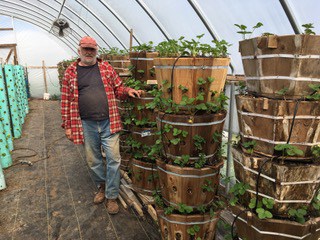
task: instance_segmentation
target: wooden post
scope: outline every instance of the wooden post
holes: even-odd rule
[[[18,65],[18,60],[17,51],[16,44],[13,48],[14,52],[14,65]]]
[[[129,50],[131,53],[132,49],[133,35],[133,29],[131,29],[130,32],[130,39]]]
[[[8,62],[14,49],[11,49],[9,52],[5,61],[5,63],[9,63]]]
[[[46,69],[44,60],[43,59],[42,64],[43,73],[45,88],[45,93],[48,93],[47,81],[46,76]]]

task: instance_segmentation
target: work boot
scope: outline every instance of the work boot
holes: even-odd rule
[[[96,194],[94,198],[94,202],[95,204],[99,204],[103,202],[105,198],[105,184],[101,183],[103,184],[100,184],[98,188],[98,192]]]
[[[117,214],[119,211],[119,206],[116,200],[117,199],[108,199],[106,203],[107,210],[109,214]]]

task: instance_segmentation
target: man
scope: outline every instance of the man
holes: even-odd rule
[[[124,86],[121,80],[112,67],[108,62],[104,62],[97,58],[98,47],[96,42],[92,37],[86,36],[80,40],[78,51],[80,58],[69,66],[66,71],[62,82],[61,95],[61,113],[63,122],[62,126],[65,130],[66,137],[76,144],[84,144],[87,161],[92,164],[90,165],[94,178],[99,190],[94,199],[94,203],[98,204],[104,202],[105,197],[107,200],[106,205],[108,213],[113,214],[118,213],[119,207],[116,200],[119,194],[120,176],[120,169],[119,131],[122,129],[120,117],[117,107],[116,98],[123,99],[128,96],[135,97],[140,97],[141,92]],[[103,161],[103,157],[101,153],[101,145],[106,155],[106,169]]]

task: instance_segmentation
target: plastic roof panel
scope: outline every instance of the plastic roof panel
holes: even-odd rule
[[[52,23],[59,15],[62,6],[63,6],[60,16],[68,21],[72,30],[72,34],[64,38],[56,38],[67,44],[75,53],[80,37],[87,35],[93,36],[101,47],[106,48],[110,47],[129,48],[130,29],[133,29],[134,38],[133,45],[144,43],[152,41],[156,44],[168,38],[178,38],[183,35],[188,39],[194,38],[201,33],[205,34],[201,41],[209,44],[215,37],[219,40],[223,39],[232,44],[229,51],[236,74],[243,73],[241,59],[238,50],[238,43],[243,37],[235,32],[239,31],[234,25],[235,23],[247,25],[249,31],[258,22],[265,24],[251,36],[257,36],[264,32],[269,32],[281,35],[294,33],[283,6],[287,5],[293,16],[300,31],[304,31],[300,26],[305,23],[314,23],[316,32],[320,33],[319,15],[320,5],[318,0],[244,0],[240,1],[228,0],[163,0],[159,1],[151,0],[89,0],[0,0],[0,15],[13,16],[29,22],[50,32]]]

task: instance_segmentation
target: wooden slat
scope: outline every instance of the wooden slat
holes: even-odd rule
[[[13,51],[13,50],[12,48],[9,52],[5,62],[8,63],[9,60]]]
[[[245,81],[245,75],[227,75],[227,81]]]
[[[0,48],[10,48],[15,47],[18,45],[16,44],[0,44]]]
[[[13,30],[13,28],[0,28],[0,31],[4,31]]]
[[[26,66],[30,69],[43,69],[43,66]],[[56,69],[59,67],[55,66],[45,66],[45,68],[50,69]]]

